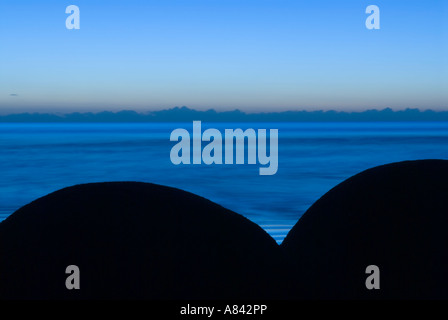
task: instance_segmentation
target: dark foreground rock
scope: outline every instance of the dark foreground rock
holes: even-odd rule
[[[285,291],[282,287],[284,273],[281,269],[284,264],[281,250],[272,238],[258,226],[245,218],[205,199],[180,190],[146,183],[119,182],[80,185],[60,190],[37,200],[21,208],[0,224],[0,298],[5,299],[238,299],[262,299],[281,298]],[[65,272],[68,265],[77,265],[80,270],[80,289],[67,290],[65,283],[68,276]]]
[[[301,218],[287,236],[281,246],[295,264],[296,285],[294,298],[329,299],[369,299],[373,298],[394,299],[448,299],[448,161],[436,160],[426,160],[390,164],[371,169],[354,176],[334,188],[317,201]],[[366,267],[370,265],[377,265],[380,270],[380,290],[367,290],[365,283],[367,276]]]

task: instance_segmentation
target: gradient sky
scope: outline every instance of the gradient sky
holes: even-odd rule
[[[139,111],[185,106],[198,109],[228,110],[238,108],[246,112],[307,109],[363,110],[370,108],[394,108],[448,109],[448,0],[371,0],[316,0],[310,1],[288,0],[172,0],[154,1],[78,0],[62,1],[0,0],[0,113],[61,111],[65,112],[132,109]],[[81,30],[67,30],[65,8],[71,4],[79,6],[81,13]],[[379,6],[381,13],[381,30],[367,30],[365,8],[371,4]]]

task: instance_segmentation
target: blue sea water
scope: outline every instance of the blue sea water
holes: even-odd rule
[[[175,187],[192,192],[220,204],[245,216],[265,229],[279,243],[310,205],[337,184],[357,173],[372,167],[397,161],[423,159],[448,159],[448,122],[421,122],[379,123],[370,122],[366,123],[203,123],[203,129],[214,127],[224,133],[224,129],[248,128],[279,129],[279,161],[277,174],[270,176],[259,176],[259,165],[173,165],[170,160],[170,151],[175,142],[170,141],[171,131],[177,128],[184,128],[191,132],[193,123],[0,123],[0,221],[22,206],[40,197],[64,187],[82,183],[110,181],[143,181]]]

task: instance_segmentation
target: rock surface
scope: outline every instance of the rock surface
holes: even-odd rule
[[[326,299],[448,299],[448,278],[445,273],[448,268],[448,161],[440,160],[422,160],[395,163],[369,169],[346,180],[331,190],[312,205],[288,234],[281,246],[294,264],[295,272],[295,298]],[[367,290],[365,283],[368,276],[365,268],[370,265],[377,265],[380,270],[380,290]]]
[[[0,298],[7,299],[232,299],[277,298],[283,294],[281,269],[284,264],[279,246],[264,230],[244,217],[203,198],[181,190],[147,183],[126,182],[78,185],[60,190],[39,199],[21,208],[0,224]],[[64,284],[68,275],[65,271],[68,265],[77,265],[80,270],[80,290],[68,290]]]

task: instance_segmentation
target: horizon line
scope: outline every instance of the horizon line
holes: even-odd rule
[[[102,110],[96,112],[92,111],[82,112],[78,111],[65,113],[57,112],[52,113],[46,112],[25,112],[0,115],[0,122],[67,122],[188,122],[198,120],[212,122],[314,122],[349,122],[358,121],[362,122],[383,121],[448,121],[448,110],[441,110],[410,108],[395,111],[391,108],[375,109],[369,109],[361,111],[325,110],[293,110],[270,112],[262,111],[255,113],[249,113],[237,109],[226,111],[218,111],[214,109],[198,110],[183,106],[168,109],[141,111],[126,109],[115,111]]]
[[[142,115],[146,115],[152,113],[167,111],[185,110],[202,113],[208,112],[225,113],[237,112],[249,115],[260,114],[275,114],[295,112],[310,113],[354,113],[377,112],[406,112],[411,111],[416,112],[434,112],[439,113],[448,112],[448,108],[444,109],[427,108],[425,109],[417,107],[408,107],[400,109],[395,109],[390,107],[378,108],[372,108],[360,110],[349,110],[327,109],[289,109],[277,111],[257,111],[253,112],[237,108],[225,110],[217,110],[216,108],[200,109],[184,106],[176,106],[167,108],[142,110],[122,107],[122,109],[104,109],[93,111],[82,110],[78,111],[69,111],[65,112],[56,110],[54,111],[20,111],[11,113],[0,114],[0,117],[5,116],[29,114],[30,115],[39,114],[56,115],[87,114],[112,113],[115,114],[123,112],[131,112]]]

